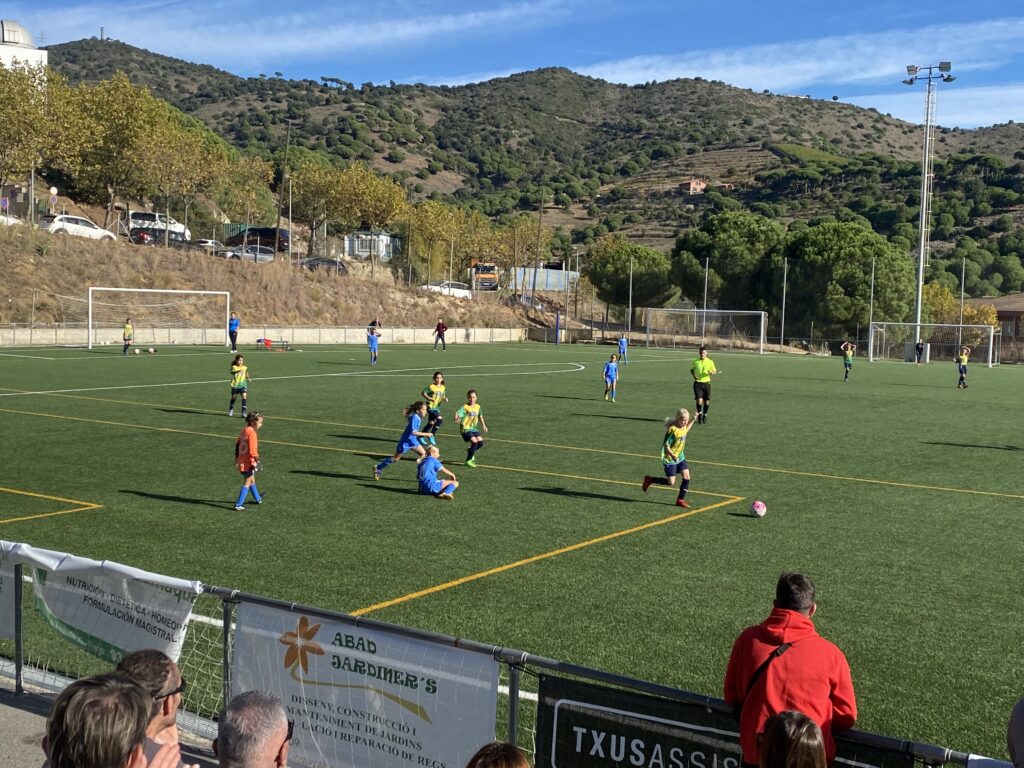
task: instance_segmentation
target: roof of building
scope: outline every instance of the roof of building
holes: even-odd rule
[[[27,48],[35,48],[33,38],[23,26],[12,20],[0,20],[0,43],[7,45],[12,45]]]
[[[1006,312],[1024,312],[1024,293],[1017,293],[996,297],[990,297],[969,299],[967,303],[974,305],[990,305],[995,307],[997,311]]]

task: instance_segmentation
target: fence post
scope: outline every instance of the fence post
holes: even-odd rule
[[[223,685],[223,704],[225,707],[230,700],[231,680],[231,658],[230,654],[231,644],[231,629],[234,601],[228,598],[222,598],[222,612],[223,616],[222,631],[223,642],[222,653]]]
[[[15,693],[21,696],[24,692],[23,670],[24,652],[22,612],[23,594],[23,563],[17,563],[14,567],[14,615],[15,653]]]
[[[521,670],[519,666],[509,663],[509,698],[508,721],[508,734],[507,739],[510,744],[518,745],[519,705],[519,701]]]

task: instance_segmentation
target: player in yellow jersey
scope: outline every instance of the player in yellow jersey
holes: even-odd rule
[[[652,484],[665,485],[674,487],[677,475],[681,475],[682,479],[680,490],[676,502],[677,507],[690,508],[685,499],[690,480],[690,475],[685,455],[685,444],[688,433],[695,422],[690,422],[690,413],[685,409],[680,409],[675,416],[665,420],[666,430],[662,445],[661,454],[665,477],[644,476],[642,489],[645,493]]]
[[[131,345],[133,341],[134,332],[133,325],[130,318],[127,318],[123,327],[123,355],[127,356]]]
[[[968,368],[969,356],[971,352],[971,348],[963,345],[960,349],[956,359],[958,366],[959,377],[958,381],[957,388],[968,388],[966,379]]]
[[[853,359],[856,349],[855,345],[848,341],[844,341],[841,348],[843,354],[844,374],[844,382],[848,382],[851,369],[852,369]]]
[[[441,371],[435,371],[432,382],[422,390],[421,395],[426,401],[428,411],[425,431],[430,433],[430,437],[421,439],[421,445],[436,444],[435,436],[443,422],[439,408],[442,402],[448,402],[444,377]]]
[[[706,424],[711,392],[711,376],[719,373],[714,363],[707,355],[707,347],[700,346],[698,358],[693,360],[690,371],[694,381],[693,387],[695,403],[694,423]]]
[[[460,432],[463,440],[469,444],[465,464],[470,467],[476,467],[475,454],[485,444],[481,432],[486,433],[488,429],[482,415],[481,407],[478,402],[476,390],[468,390],[467,395],[467,402],[458,409],[455,414],[455,420],[460,426]]]
[[[241,415],[243,419],[247,417],[247,390],[249,382],[252,380],[249,375],[247,366],[245,365],[243,355],[239,354],[233,358],[230,369],[231,379],[231,397],[229,407],[228,415],[233,416],[234,405],[237,397],[241,397],[242,406]]]

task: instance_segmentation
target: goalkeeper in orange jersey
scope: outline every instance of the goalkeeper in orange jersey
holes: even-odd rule
[[[237,512],[246,510],[244,504],[250,493],[257,505],[262,503],[263,499],[256,486],[255,474],[261,467],[259,454],[257,433],[263,422],[263,416],[258,412],[253,412],[246,417],[246,426],[242,429],[236,442],[235,453],[237,470],[242,474],[243,482],[239,495],[234,508]]]

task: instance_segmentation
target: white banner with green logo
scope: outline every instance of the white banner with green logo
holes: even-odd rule
[[[101,659],[114,663],[132,651],[149,648],[161,650],[175,660],[179,658],[194,603],[202,588],[201,584],[152,573],[108,561],[98,561],[17,543],[8,550],[8,562],[20,562],[31,568],[36,609],[52,628],[66,639]],[[0,614],[0,635],[6,628],[7,619]]]
[[[237,613],[232,674],[232,694],[257,689],[271,691],[281,698],[295,724],[289,763],[316,768],[327,766],[461,768],[481,745],[494,740],[498,681],[498,662],[491,656],[344,623],[311,618],[297,613],[242,602]]]

